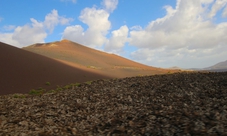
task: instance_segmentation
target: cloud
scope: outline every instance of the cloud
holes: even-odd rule
[[[192,49],[182,48],[174,50],[169,50],[166,48],[159,48],[154,50],[149,48],[142,48],[135,51],[131,53],[131,58],[145,64],[148,64],[152,66],[163,67],[168,68],[174,66],[179,66],[183,68],[205,68],[203,67],[214,65],[214,63],[216,63],[226,59],[226,52],[224,52],[227,48],[226,46],[217,46],[217,47],[206,49]]]
[[[5,30],[9,29],[14,32],[2,33],[0,31],[0,41],[10,44],[15,45],[13,46],[21,47],[36,43],[40,42],[44,42],[44,40],[47,36],[49,31],[50,34],[58,24],[63,25],[70,23],[69,22],[73,20],[70,18],[66,18],[58,15],[58,14],[57,10],[52,10],[51,13],[47,14],[44,21],[42,22],[38,22],[36,19],[32,18],[29,20],[32,22],[23,26],[5,26],[4,28]]]
[[[103,0],[102,5],[103,5],[105,10],[109,12],[113,12],[117,7],[118,3],[118,0]]]
[[[125,25],[123,26],[122,26],[117,30],[112,31],[112,35],[110,39],[109,39],[105,45],[104,50],[110,52],[115,53],[119,53],[121,51],[128,39],[128,34],[129,30],[127,26]]]
[[[223,11],[222,16],[223,17],[227,17],[227,6],[226,6]]]
[[[76,3],[78,1],[76,0],[61,0],[59,1],[65,2],[69,2]]]
[[[0,16],[0,23],[3,19],[2,16],[1,18]]]
[[[8,33],[0,33],[0,41],[13,45],[18,47],[22,47],[25,46],[39,42],[44,42],[45,37],[46,39],[47,34],[42,26],[38,26],[36,23],[38,22],[34,22],[34,19],[32,23],[33,24],[29,24],[22,26],[18,26],[12,31],[14,32]],[[31,20],[32,22],[32,19]]]
[[[178,62],[182,62],[180,66],[185,67],[184,61],[185,60],[189,60],[185,62],[190,62],[190,65],[194,64],[195,67],[202,67],[201,60],[210,60],[206,58],[212,57],[219,58],[215,51],[218,48],[221,54],[226,51],[222,49],[226,46],[227,40],[226,34],[227,32],[227,23],[225,22],[215,24],[212,18],[216,16],[218,11],[220,11],[227,2],[226,0],[216,0],[215,2],[212,0],[189,0],[191,1],[178,0],[175,8],[168,6],[163,7],[166,11],[166,15],[163,17],[150,22],[144,29],[131,30],[129,36],[129,44],[136,47],[140,49],[132,53],[132,57],[137,61],[144,62],[151,65],[155,61],[157,62],[155,66],[159,66],[170,67],[179,64]],[[209,61],[204,63],[204,65],[211,65]],[[227,55],[224,56],[227,58]]]
[[[50,31],[51,33],[55,27],[59,24],[61,25],[65,25],[70,24],[68,23],[74,20],[71,18],[66,18],[58,15],[58,11],[54,9],[55,10],[50,11],[52,12],[50,13],[45,16],[45,20],[42,25],[44,25],[46,29]]]
[[[226,6],[227,2],[227,0],[216,0],[214,4],[212,6],[209,16],[212,18],[216,15],[218,11],[222,9],[222,8]]]
[[[135,26],[133,26],[129,29],[132,30],[138,30],[136,31],[141,30],[143,29],[141,26],[137,25]]]
[[[61,38],[66,39],[67,39],[83,44],[87,41],[84,41],[84,28],[83,30],[82,26],[78,25],[73,25],[75,26],[70,26],[66,27],[63,33],[63,37]]]
[[[18,26],[15,30],[12,36],[12,39],[19,42],[20,45],[27,45],[38,42],[44,42],[45,37],[46,39],[47,34],[43,28],[41,27],[34,27],[27,25],[26,25],[22,27]]]
[[[81,25],[75,25],[66,27],[63,33],[62,39],[68,39],[81,44],[92,47],[99,48],[104,45],[107,41],[106,35],[107,35],[111,27],[111,22],[107,19],[109,19],[110,13],[104,9],[98,9],[95,7],[91,7],[93,8],[87,8],[83,9],[79,17],[79,20],[83,23],[87,25],[89,27],[85,30]],[[114,1],[112,2],[116,4],[116,1]],[[105,0],[103,1],[105,4]]]
[[[104,34],[106,34],[108,29],[110,29],[111,24],[109,20],[108,21],[109,16],[109,12],[108,14],[105,10],[101,9],[97,9],[93,7],[94,8],[86,8],[82,11],[80,16],[79,19],[84,23],[88,25],[90,30],[93,31],[99,31],[103,33]]]
[[[13,25],[7,25],[5,26],[4,26],[2,30],[5,31],[10,31],[15,29],[17,27]]]

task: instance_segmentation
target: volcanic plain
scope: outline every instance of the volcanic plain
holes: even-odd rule
[[[192,72],[172,70],[151,67],[137,63],[113,54],[106,53],[89,48],[67,40],[44,44],[36,44],[20,49],[4,43],[0,43],[0,135],[16,135],[23,136],[27,135],[36,136],[45,136],[54,135],[58,136],[67,135],[122,135],[143,135],[147,136],[152,135],[184,135],[188,136],[193,135],[227,135],[227,72]],[[41,93],[35,94],[27,93],[32,89],[37,88],[48,89],[54,90]],[[56,86],[61,90],[55,90]]]
[[[158,135],[184,135],[188,136],[193,135],[227,135],[227,72],[223,73],[183,73],[179,73],[160,75],[104,80],[97,80],[89,83],[84,83],[69,89],[55,93],[48,93],[36,96],[26,94],[24,97],[15,97],[15,95],[0,96],[0,134],[5,135],[70,135],[126,135],[130,136],[135,135],[141,136]]]

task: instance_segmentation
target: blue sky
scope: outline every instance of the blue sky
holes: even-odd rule
[[[84,1],[80,0],[25,0],[21,1],[9,0],[0,0],[0,41],[19,47],[27,46],[36,43],[58,41],[62,39],[68,39],[82,44],[89,47],[111,53],[114,53],[141,63],[153,66],[166,68],[174,66],[178,66],[184,68],[201,68],[210,66],[216,63],[227,59],[227,0],[165,0],[157,1],[145,0],[141,1],[135,0],[88,0]]]

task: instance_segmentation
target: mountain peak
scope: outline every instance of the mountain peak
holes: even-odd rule
[[[65,42],[63,43],[67,42],[71,42],[72,41],[65,39],[63,39],[59,42]]]

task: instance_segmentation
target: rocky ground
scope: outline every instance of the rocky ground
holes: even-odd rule
[[[164,75],[159,75],[107,80],[100,80],[94,81],[90,84],[85,83],[73,89],[63,91],[56,93],[49,93],[37,96],[27,94],[26,98],[14,98],[14,95],[0,96],[0,134],[3,135],[23,136],[28,135],[115,135],[185,135],[227,135],[227,72],[223,73],[180,73]]]

